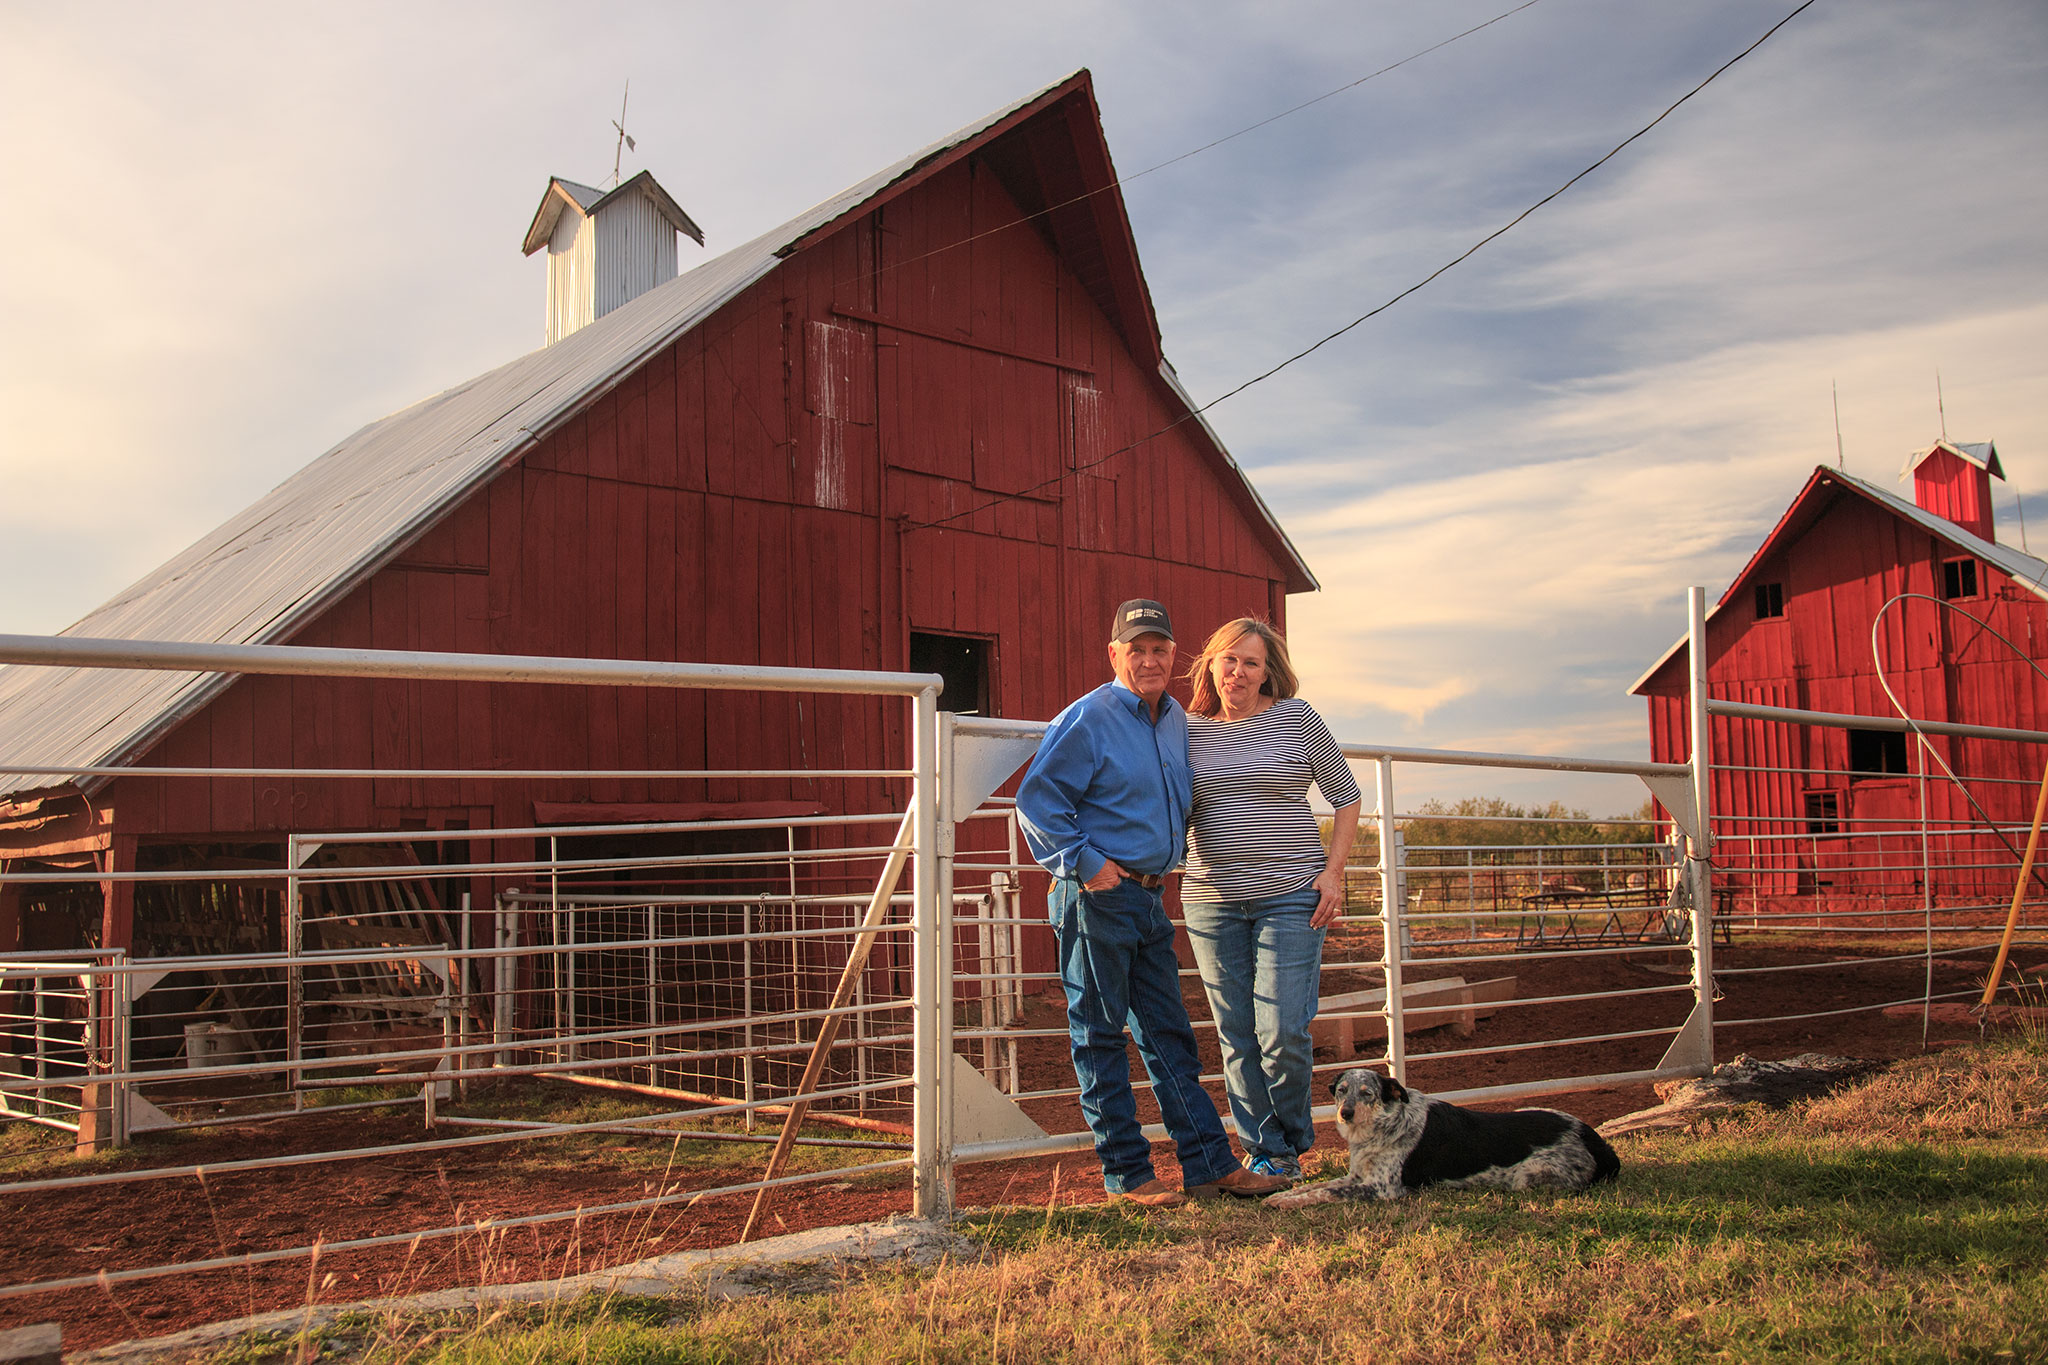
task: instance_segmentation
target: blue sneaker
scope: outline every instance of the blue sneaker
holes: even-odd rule
[[[1281,1177],[1291,1181],[1299,1181],[1302,1177],[1302,1169],[1298,1159],[1291,1156],[1276,1156],[1261,1154],[1245,1158],[1246,1168],[1256,1174]]]

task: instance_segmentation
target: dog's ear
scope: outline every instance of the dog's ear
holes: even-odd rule
[[[1392,1104],[1400,1104],[1406,1102],[1410,1093],[1399,1081],[1390,1076],[1381,1078],[1380,1083],[1380,1096],[1383,1103]]]

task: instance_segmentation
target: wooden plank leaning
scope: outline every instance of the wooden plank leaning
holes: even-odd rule
[[[916,804],[914,798],[892,841],[894,846],[881,872],[842,973],[797,1088],[799,1098],[789,1105],[785,1120],[762,1177],[766,1181],[776,1180],[783,1170],[809,1106],[808,1096],[815,1090],[837,1036],[842,1015],[837,1013],[850,1002],[905,868],[916,819]],[[738,1242],[746,1243],[766,1207],[773,1185],[760,1188]]]
[[[2048,767],[2044,767],[2030,834],[2017,879],[2005,928],[1981,998],[1973,1013],[1987,1012],[2000,985],[2023,905],[2025,887],[2034,865],[2044,821],[2044,816],[2048,816]]]

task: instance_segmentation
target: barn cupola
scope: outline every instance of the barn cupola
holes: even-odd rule
[[[678,232],[703,245],[703,232],[648,173],[644,170],[607,192],[556,177],[551,179],[523,243],[523,253],[529,256],[544,248],[549,252],[545,343],[550,345],[678,274]]]
[[[1994,443],[1953,443],[1943,439],[1928,449],[1910,456],[1899,476],[1913,475],[1915,504],[1958,525],[1987,542],[1995,540],[1990,477],[2005,478]]]

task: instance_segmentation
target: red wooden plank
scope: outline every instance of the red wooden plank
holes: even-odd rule
[[[467,769],[483,769],[498,766],[493,748],[492,713],[499,697],[515,689],[507,685],[460,684],[457,689],[457,765]],[[491,579],[476,575],[459,575],[454,578],[456,649],[466,653],[491,653]],[[489,806],[494,799],[491,782],[476,781],[459,784],[457,802],[467,806]],[[479,496],[477,501],[488,506],[488,500]]]
[[[710,565],[714,546],[722,548],[724,542],[715,538],[709,508],[719,500],[688,492],[676,499],[677,551],[675,562],[675,653],[678,660],[709,660],[707,605],[713,593]],[[693,688],[674,692],[677,766],[700,769],[708,764],[706,693]],[[708,799],[708,787],[701,782],[684,785],[679,800]]]
[[[456,574],[415,572],[408,574],[409,647],[437,652],[454,649],[457,636],[455,601]],[[418,709],[413,728],[421,766],[443,770],[460,765],[460,723],[456,684],[447,682],[421,683],[413,692]],[[420,803],[431,808],[464,804],[461,782],[452,779],[434,779],[421,784]]]
[[[249,678],[233,683],[205,709],[212,766],[218,767],[245,767],[254,765],[254,715]],[[254,829],[254,785],[251,779],[210,779],[210,830],[224,833],[248,831]]]
[[[650,470],[652,460],[649,450],[649,371],[658,366],[664,357],[658,355],[626,378],[615,391],[617,398],[617,476],[623,483],[644,484],[651,481]]]
[[[669,346],[647,363],[641,375],[645,383],[644,424],[644,479],[651,485],[667,488],[677,487],[680,477],[680,440],[678,426],[677,374],[679,346]]]
[[[617,646],[620,658],[641,659],[652,657],[648,649],[647,626],[649,582],[654,566],[649,562],[647,490],[634,484],[625,487],[617,512]],[[617,714],[621,735],[620,766],[642,766],[646,759],[641,739],[647,728],[649,699],[646,687],[619,688]],[[621,800],[647,801],[646,781],[622,783]],[[663,572],[672,572],[669,565],[663,564]]]
[[[705,615],[704,657],[713,662],[738,662],[757,657],[758,629],[755,608],[757,585],[755,541],[749,503],[731,498],[707,497],[706,540],[711,549],[705,554],[706,591],[701,601]],[[703,693],[707,766],[723,770],[738,766],[741,734],[751,734],[746,696],[736,693]],[[707,785],[707,800],[727,801],[740,799],[740,787],[730,779],[712,779]]]
[[[413,683],[379,678],[370,682],[372,705],[370,720],[373,767],[394,769],[419,767],[413,724],[416,708]],[[387,570],[373,577],[369,586],[372,648],[402,649],[409,648],[410,618],[406,579],[410,576],[401,570]],[[372,802],[385,808],[417,808],[423,804],[422,795],[412,780],[378,778],[373,782]]]
[[[646,524],[644,642],[646,658],[665,661],[677,661],[677,557],[676,494],[668,488],[650,489],[645,508]],[[649,767],[677,767],[677,696],[674,688],[650,689],[644,699],[644,717],[638,743]],[[673,783],[658,783],[648,788],[647,801],[678,800]]]
[[[579,466],[565,462],[563,468],[569,472],[583,472],[596,479],[611,480],[620,477],[618,449],[619,393],[615,390],[596,400],[585,412],[586,444],[583,463]]]
[[[676,348],[675,427],[677,457],[676,482],[679,488],[701,491],[708,487],[707,444],[709,438],[707,386],[704,341],[706,328],[700,328],[679,341]]]
[[[212,810],[208,779],[164,779],[161,828],[167,832],[200,834],[212,828]],[[211,708],[179,724],[154,751],[154,761],[164,766],[179,767],[207,766],[213,762],[210,730]]]

